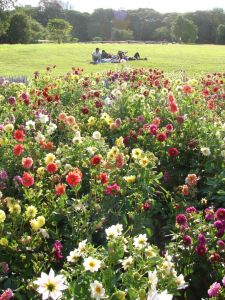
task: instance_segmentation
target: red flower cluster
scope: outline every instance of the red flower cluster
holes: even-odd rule
[[[19,156],[23,153],[24,149],[23,145],[22,144],[18,144],[14,146],[13,151],[13,152],[15,156]]]
[[[55,186],[55,194],[58,196],[60,196],[64,194],[66,190],[66,186],[64,184],[60,184],[59,182],[59,184]]]
[[[15,130],[14,135],[13,134],[14,139],[20,142],[23,142],[24,141],[25,133],[23,130]]]
[[[24,173],[22,177],[22,185],[28,187],[32,186],[34,183],[34,178],[29,173],[25,172]]]
[[[82,179],[82,175],[81,171],[77,168],[75,168],[73,172],[69,172],[67,176],[66,177],[66,182],[71,186],[76,186],[80,183]]]
[[[168,151],[168,155],[171,157],[175,157],[179,155],[179,152],[177,148],[169,148]]]
[[[49,163],[46,168],[47,172],[52,173],[53,173],[57,172],[58,168],[57,163],[56,165],[53,161],[52,163]]]

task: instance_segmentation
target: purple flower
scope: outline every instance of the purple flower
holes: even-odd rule
[[[199,243],[204,244],[206,243],[206,239],[204,234],[200,234],[199,233],[198,238]]]
[[[137,118],[137,122],[142,123],[146,122],[145,121],[145,117],[143,116],[138,116]]]
[[[201,243],[199,244],[195,247],[195,253],[199,256],[204,256],[206,254],[207,250],[206,246],[204,246],[206,245]]]
[[[222,229],[224,227],[223,223],[219,220],[218,220],[214,222],[214,227],[216,227],[218,229]]]
[[[225,242],[222,240],[218,240],[217,243],[218,247],[223,248],[221,249],[225,249]]]
[[[222,229],[218,229],[217,234],[216,232],[216,237],[221,238],[223,237],[225,230],[223,227]]]
[[[185,245],[186,246],[187,246],[191,245],[192,241],[191,237],[187,235],[186,234],[183,238],[183,242]]]
[[[186,210],[187,215],[188,214],[197,213],[197,209],[195,207],[191,206],[192,207],[188,207]]]
[[[187,219],[185,215],[183,214],[178,214],[176,217],[176,223],[179,225],[186,225],[187,221]]]
[[[20,186],[22,183],[22,178],[21,177],[17,175],[18,176],[14,176],[13,181],[16,187]]]
[[[7,263],[6,262],[2,262],[1,261],[0,266],[2,269],[3,273],[6,273],[4,274],[8,273],[9,269],[9,267]]]
[[[223,285],[225,286],[225,276],[222,280]]]
[[[215,214],[217,219],[220,220],[225,220],[225,208],[219,208],[216,212]]]
[[[217,297],[220,291],[221,287],[220,283],[216,282],[212,284],[209,289],[208,292],[209,297]]]
[[[167,183],[170,181],[171,177],[169,172],[167,171],[165,171],[163,175],[164,182]]]
[[[0,173],[0,179],[4,181],[6,181],[8,178],[7,172],[5,170],[1,170]]]
[[[8,103],[11,105],[15,105],[16,103],[16,98],[12,96],[11,95],[8,99]]]

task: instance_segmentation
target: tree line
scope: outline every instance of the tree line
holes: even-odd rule
[[[160,13],[152,9],[143,9],[114,11],[113,9],[97,9],[92,13],[84,13],[73,10],[67,10],[63,9],[63,5],[57,0],[41,0],[38,7],[16,7],[9,9],[9,6],[13,0],[0,0],[0,43],[34,43],[40,40],[50,40],[60,42],[94,41],[125,40],[152,41],[158,42],[163,41],[172,42],[208,44],[225,44],[225,12],[220,8],[207,11],[197,11],[183,14],[177,13]]]

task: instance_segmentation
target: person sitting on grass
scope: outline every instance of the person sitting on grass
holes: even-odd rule
[[[101,61],[101,53],[99,48],[95,48],[97,49],[92,53],[92,59],[94,64],[100,63]]]
[[[112,57],[112,55],[108,53],[104,50],[102,50],[101,57],[101,59],[108,59]]]

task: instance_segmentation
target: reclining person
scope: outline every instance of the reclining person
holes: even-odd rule
[[[92,53],[92,60],[94,64],[100,63],[101,61],[101,53],[99,48],[95,48],[97,49]]]
[[[139,52],[136,52],[133,57],[128,57],[128,60],[147,60],[146,56],[145,58],[141,58]]]

